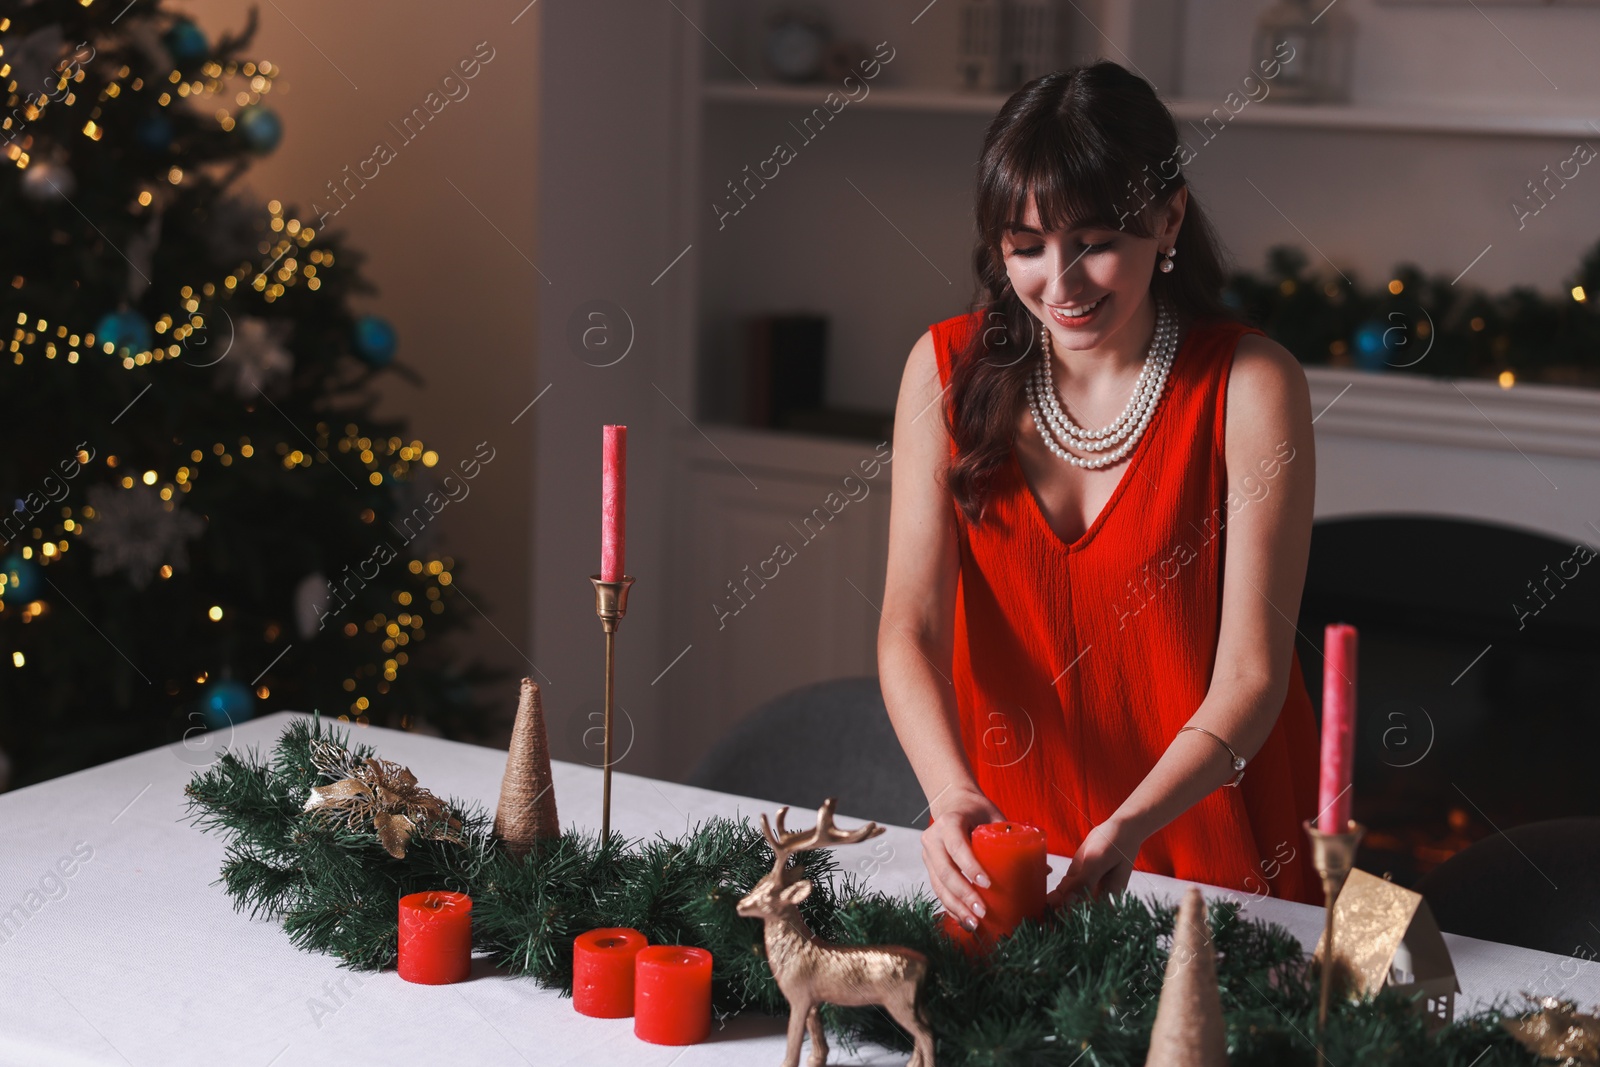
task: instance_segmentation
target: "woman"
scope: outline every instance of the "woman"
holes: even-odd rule
[[[1051,901],[1124,890],[1134,868],[1262,895],[1320,901],[1300,821],[1315,816],[1317,757],[1313,712],[1292,643],[1312,529],[1314,461],[1308,387],[1287,350],[1226,316],[1220,250],[1180,170],[1184,160],[1172,118],[1145,81],[1108,62],[1038,78],[1010,98],[990,126],[978,167],[978,310],[934,325],[911,349],[898,398],[888,573],[879,647],[881,685],[895,729],[931,805],[923,855],[935,893],[958,922],[975,929],[987,880],[968,843],[974,826],[1007,818],[1043,827],[1052,852],[1073,858]]]

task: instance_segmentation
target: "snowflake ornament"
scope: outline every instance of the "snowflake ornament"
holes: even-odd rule
[[[188,569],[187,542],[201,535],[207,526],[204,519],[185,510],[175,501],[163,501],[155,487],[137,485],[127,490],[101,484],[88,491],[88,502],[94,511],[94,519],[85,526],[83,538],[95,551],[93,571],[99,577],[121,572],[136,589],[144,589],[157,569],[165,563],[175,570]]]
[[[220,389],[229,389],[242,400],[253,400],[261,393],[272,391],[291,374],[294,364],[293,356],[285,347],[291,327],[289,323],[268,321],[255,317],[245,317],[238,321],[231,344],[217,361],[216,386]]]

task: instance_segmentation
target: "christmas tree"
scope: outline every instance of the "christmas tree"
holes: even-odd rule
[[[118,0],[0,1],[0,85],[7,97],[0,135],[0,554],[0,743],[21,785],[287,706],[368,723],[478,737],[482,719],[467,688],[486,672],[447,666],[435,637],[459,623],[456,562],[430,548],[449,475],[470,480],[494,450],[447,463],[397,422],[374,418],[373,379],[397,371],[395,332],[384,319],[354,312],[351,297],[367,291],[356,254],[278,201],[254,202],[238,182],[253,158],[275,149],[283,130],[267,99],[278,69],[245,54],[255,24],[213,41],[193,22],[155,3]]]

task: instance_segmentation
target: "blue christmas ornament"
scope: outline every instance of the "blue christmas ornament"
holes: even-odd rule
[[[272,152],[280,143],[283,133],[282,122],[276,112],[260,104],[252,104],[240,109],[236,120],[238,128],[253,151],[263,155]]]
[[[135,129],[135,136],[141,147],[153,152],[164,151],[169,147],[174,135],[174,129],[170,120],[164,115],[159,113],[147,116],[139,121]]]
[[[205,58],[209,53],[209,45],[204,34],[194,22],[186,18],[180,18],[163,36],[163,43],[176,64],[190,64]]]
[[[1352,349],[1356,366],[1366,370],[1381,370],[1387,366],[1393,347],[1389,327],[1380,320],[1369,320],[1358,327],[1352,339]],[[1404,340],[1403,331],[1396,331],[1400,340]]]
[[[397,336],[393,326],[384,318],[374,315],[364,315],[356,321],[354,329],[354,344],[358,354],[368,364],[377,367],[386,366],[393,360],[397,346]]]
[[[254,697],[250,689],[236,681],[224,680],[210,686],[201,699],[201,713],[209,729],[218,729],[250,719],[254,711]]]
[[[39,568],[34,562],[22,558],[20,552],[13,552],[0,565],[0,576],[4,576],[5,584],[0,587],[0,595],[17,601],[31,600],[40,584]]]
[[[95,342],[98,347],[110,342],[119,353],[133,353],[148,350],[152,343],[152,332],[148,323],[138,313],[131,311],[110,312],[100,320],[95,331]]]

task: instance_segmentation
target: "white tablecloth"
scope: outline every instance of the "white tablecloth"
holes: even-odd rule
[[[708,1043],[683,1049],[647,1045],[633,1038],[630,1021],[578,1017],[569,1001],[527,979],[508,979],[480,960],[471,982],[445,987],[408,985],[392,971],[362,975],[340,968],[332,958],[295,950],[277,924],[240,915],[216,881],[223,856],[223,840],[186,822],[183,785],[214,754],[173,745],[0,796],[0,1065],[20,1067],[70,1065],[284,1067],[293,1064],[381,1065],[434,1064],[512,1065],[756,1065],[781,1063],[783,1021],[765,1018],[729,1018]],[[1587,961],[1448,936],[1463,992],[1458,1014],[1503,992],[1534,990],[1572,997],[1587,1006],[1600,999],[1600,971]],[[372,727],[354,732],[386,757],[408,766],[435,793],[494,806],[505,762],[504,752]],[[757,801],[626,775],[614,779],[613,826],[624,835],[678,834],[709,815],[756,815],[783,800]],[[885,891],[924,884],[916,830],[891,827],[878,842],[841,850],[840,862]],[[562,824],[599,825],[600,775],[595,768],[557,763],[554,772]],[[1283,925],[1310,947],[1321,930],[1321,909],[1263,898],[1249,903],[1248,914]],[[291,716],[282,712],[236,727],[232,744],[268,751]],[[1131,889],[1175,901],[1186,883],[1136,872]],[[900,1063],[903,1058],[867,1049],[851,1063]],[[1057,876],[1067,861],[1051,859]]]

